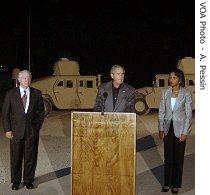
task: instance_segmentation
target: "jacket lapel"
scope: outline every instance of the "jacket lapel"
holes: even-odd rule
[[[121,87],[120,87],[117,99],[116,104],[114,110],[115,112],[119,106],[120,105],[122,100],[124,99],[125,93],[126,92],[124,88],[124,84],[123,83]]]
[[[34,103],[34,92],[33,88],[30,88],[30,94],[29,105],[27,113],[30,113],[32,110]]]
[[[15,95],[15,99],[17,99],[17,106],[20,107],[21,111],[24,113],[25,113],[24,110],[24,108],[21,98],[20,88],[18,86],[16,89]]]
[[[109,94],[108,95],[107,99],[105,103],[105,105],[106,103],[105,108],[107,108],[107,110],[112,111],[114,110],[113,105],[113,99],[112,86],[112,82],[108,82],[110,83],[108,84],[105,91]]]
[[[166,99],[167,97],[167,104],[166,102],[167,109],[168,109],[172,112],[171,102],[172,92],[172,88],[170,87],[168,91],[167,95]]]
[[[183,90],[184,89],[180,88],[179,93],[176,99],[175,106],[174,104],[174,109],[172,110],[175,110],[179,107],[180,103],[181,98],[182,99]]]

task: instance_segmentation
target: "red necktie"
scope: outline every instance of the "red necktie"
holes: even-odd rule
[[[24,89],[24,94],[21,99],[22,99],[22,102],[25,110],[27,99],[26,91]]]

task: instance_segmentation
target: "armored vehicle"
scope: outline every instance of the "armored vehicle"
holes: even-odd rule
[[[137,89],[136,90],[136,98],[135,109],[137,114],[145,114],[149,113],[151,108],[158,109],[159,107],[160,100],[162,91],[169,86],[168,80],[169,76],[169,74],[157,74],[154,79],[153,82],[153,86],[151,87],[145,87]],[[193,109],[195,109],[195,59],[191,57],[186,57],[178,61],[177,67],[179,68],[184,72],[185,76],[185,88],[187,89],[191,92],[193,100]]]
[[[53,106],[59,109],[92,109],[94,105],[96,94],[101,81],[101,75],[93,76],[84,76],[80,75],[79,71],[79,67],[77,62],[68,60],[67,58],[62,58],[54,64],[54,72],[52,76],[45,77],[40,79],[32,80],[31,86],[39,89],[42,93],[44,101],[45,111],[45,115],[48,115],[51,111]]]

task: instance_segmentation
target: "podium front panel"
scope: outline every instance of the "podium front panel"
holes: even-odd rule
[[[133,113],[107,113],[103,114],[95,112],[72,112],[71,119],[71,195],[135,195],[135,176],[136,142],[136,115]]]

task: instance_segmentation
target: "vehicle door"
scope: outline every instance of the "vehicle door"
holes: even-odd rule
[[[160,100],[162,93],[163,90],[169,86],[168,79],[169,78],[159,78],[157,81],[157,87],[154,88],[155,92],[155,104],[157,108],[159,108]]]
[[[58,105],[57,107],[61,109],[74,109],[79,107],[79,99],[76,92],[76,79],[72,78],[67,79],[67,78],[65,79],[57,79],[54,85],[54,88],[53,92],[55,97],[55,99]]]
[[[81,103],[81,108],[88,109],[92,109],[94,105],[97,92],[96,79],[94,78],[79,78],[77,84],[78,82],[78,93],[79,99]]]
[[[193,109],[195,109],[195,81],[194,83],[195,79],[194,77],[188,77],[190,78],[186,78],[185,87],[187,90],[191,92],[193,103]]]

